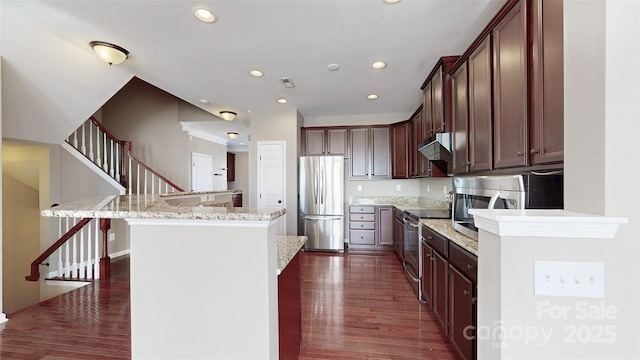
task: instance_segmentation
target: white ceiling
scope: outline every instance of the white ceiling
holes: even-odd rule
[[[129,50],[132,55],[118,70],[137,77],[213,114],[227,109],[238,113],[238,126],[245,132],[250,123],[250,111],[272,110],[281,107],[296,107],[306,118],[377,114],[411,114],[421,103],[420,87],[440,56],[462,54],[506,0],[404,0],[390,6],[381,0],[334,0],[132,1],[113,0],[59,1],[3,0],[0,4],[2,12],[7,12],[90,54],[89,42],[93,40],[112,42]],[[213,11],[219,20],[210,24],[197,21],[191,12],[199,6]],[[228,130],[222,120],[200,125],[213,133]],[[290,77],[297,87],[291,89],[283,88],[278,77]],[[374,70],[369,66],[378,59],[388,63],[384,70]],[[261,78],[249,77],[248,72],[256,67],[266,74]],[[339,64],[340,70],[333,72],[326,68],[331,63]],[[280,96],[289,100],[287,105],[275,103]],[[367,94],[379,94],[378,100],[367,100]],[[208,100],[209,104],[201,104],[200,99]],[[245,133],[238,141],[246,140]],[[4,38],[12,35],[3,33]]]

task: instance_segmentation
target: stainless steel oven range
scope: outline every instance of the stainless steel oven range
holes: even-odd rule
[[[451,216],[451,210],[404,210],[404,247],[403,251],[404,257],[403,266],[408,280],[419,300],[424,301],[422,297],[421,278],[422,261],[421,257],[420,224],[419,220],[422,218],[441,219],[449,219]]]

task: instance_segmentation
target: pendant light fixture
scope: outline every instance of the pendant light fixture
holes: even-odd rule
[[[227,111],[221,111],[220,113],[220,117],[226,121],[230,122],[230,121],[234,120],[237,114],[235,112]]]
[[[110,65],[115,64],[119,64],[125,61],[129,56],[130,58],[130,53],[125,49],[117,45],[105,42],[99,41],[91,41],[90,45],[96,53],[99,58],[106,62]]]

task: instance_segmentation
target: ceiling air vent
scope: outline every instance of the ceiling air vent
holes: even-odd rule
[[[289,88],[294,88],[295,86],[295,85],[289,77],[282,77],[278,79],[282,82],[282,83],[284,87]]]

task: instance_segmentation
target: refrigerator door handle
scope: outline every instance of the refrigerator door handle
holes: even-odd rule
[[[325,188],[325,179],[324,164],[322,164],[320,168],[320,176],[321,184],[320,182],[321,189],[320,198],[321,204],[324,204]]]
[[[322,220],[326,221],[333,220],[341,220],[342,218],[342,216],[303,216],[302,220]]]

